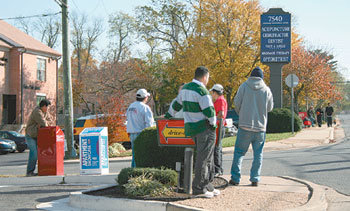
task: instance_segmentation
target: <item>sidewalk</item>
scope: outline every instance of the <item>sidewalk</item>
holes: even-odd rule
[[[264,146],[264,152],[278,150],[287,150],[304,148],[315,147],[328,144],[336,140],[340,141],[344,136],[344,132],[341,128],[335,127],[327,127],[325,124],[320,127],[316,127],[304,128],[293,137],[283,140],[266,142]],[[233,153],[235,147],[227,147],[223,149],[223,153]],[[251,147],[248,149],[251,151]]]
[[[210,199],[191,199],[175,203],[158,202],[156,203],[151,202],[153,206],[158,206],[156,210],[203,210],[204,206],[207,210],[315,210],[350,210],[350,197],[340,194],[328,187],[322,186],[306,181],[289,177],[271,177],[263,176],[258,187],[251,187],[248,176],[243,176],[240,186],[230,186],[223,190],[220,196]],[[344,133],[341,128],[328,128],[324,125],[320,128],[307,128],[298,133],[293,137],[283,140],[265,143],[264,151],[281,150],[286,150],[318,146],[333,143],[333,139],[337,142],[342,140]],[[73,194],[68,198],[59,200],[48,203],[38,204],[37,208],[49,210],[89,210],[83,207],[87,205],[90,210],[95,210],[102,207],[122,210],[121,204],[134,203],[131,207],[127,207],[127,210],[139,210],[141,205],[142,210],[148,210],[149,204],[140,204],[141,203],[151,203],[146,201],[138,201],[127,199],[117,199],[87,198],[85,194],[78,193]],[[20,177],[0,178],[0,184],[3,181],[18,185],[42,185],[59,184],[63,182],[74,185],[84,183],[88,184],[109,185],[115,184],[115,179],[117,174],[95,176],[81,175],[49,176],[45,177]],[[233,153],[234,147],[224,148],[224,153]],[[110,160],[127,160],[131,158],[114,158]],[[229,180],[229,175],[224,175],[225,179]],[[75,159],[67,162],[77,162]],[[72,203],[77,207],[71,207]],[[135,204],[139,204],[139,208]],[[136,209],[132,209],[135,205]]]

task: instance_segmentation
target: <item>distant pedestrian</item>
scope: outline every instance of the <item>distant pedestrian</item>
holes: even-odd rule
[[[233,160],[231,170],[231,180],[228,182],[232,185],[237,185],[240,183],[241,175],[241,167],[244,155],[246,154],[250,144],[252,144],[254,158],[250,172],[250,181],[252,182],[252,186],[258,186],[258,182],[260,181],[260,175],[263,157],[262,156],[266,135],[267,117],[268,113],[273,109],[273,96],[268,86],[263,82],[263,72],[259,67],[255,67],[247,81],[240,86],[234,99],[235,109],[239,116],[239,127],[236,140]]]
[[[27,143],[29,150],[29,156],[27,166],[26,176],[36,176],[37,174],[38,173],[34,173],[36,167],[37,161],[37,140],[38,132],[41,127],[47,127],[49,123],[51,120],[47,111],[48,110],[48,106],[51,105],[50,101],[46,99],[43,99],[39,104],[39,106],[34,109],[31,114],[27,123],[26,131],[26,135]]]
[[[154,122],[153,115],[153,114],[150,107],[146,104],[150,95],[147,91],[146,89],[139,89],[136,94],[136,101],[134,102],[128,107],[126,115],[127,117],[127,133],[129,133],[132,150],[132,160],[131,167],[136,167],[134,156],[134,142],[135,140],[142,131],[144,129],[152,126]]]
[[[200,66],[195,71],[194,79],[189,83],[185,84],[173,104],[169,109],[164,118],[171,118],[175,116],[175,113],[183,109],[183,113],[185,125],[185,135],[192,137],[196,144],[196,155],[194,171],[194,178],[192,186],[192,193],[198,197],[210,198],[219,195],[220,191],[214,188],[212,183],[214,178],[213,158],[216,135],[216,119],[214,106],[208,90],[206,88],[209,78],[209,72],[207,68]]]
[[[321,107],[319,107],[316,109],[316,113],[317,123],[320,128],[322,125],[322,118],[323,112]]]
[[[222,137],[217,137],[217,143],[215,144],[214,153],[214,164],[215,176],[219,176],[223,175],[222,156],[222,144],[221,140],[225,133],[225,121],[227,113],[227,102],[223,95],[224,89],[222,85],[220,84],[215,84],[210,90],[211,92],[217,119],[217,126],[219,126],[219,120],[222,119],[222,127],[217,129],[217,130],[221,129],[221,133]],[[220,134],[220,132],[216,134]]]
[[[328,127],[332,127],[332,122],[333,124],[332,117],[334,110],[332,106],[330,104],[329,102],[325,110],[327,118],[327,125]]]
[[[315,119],[315,115],[314,111],[313,106],[310,106],[308,110],[307,111],[307,116],[310,120],[312,125],[313,128],[315,123],[316,123]]]

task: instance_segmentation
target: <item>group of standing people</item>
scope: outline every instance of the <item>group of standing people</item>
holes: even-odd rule
[[[215,175],[223,175],[222,162],[222,150],[221,143],[215,144],[216,137],[217,119],[220,118],[225,119],[227,112],[227,103],[223,96],[224,88],[219,84],[215,84],[211,90],[212,97],[206,88],[209,78],[209,70],[202,66],[196,68],[194,78],[191,82],[184,85],[176,98],[172,103],[165,117],[170,118],[175,117],[176,113],[182,110],[185,124],[185,135],[192,137],[196,144],[196,150],[195,175],[192,186],[192,194],[202,197],[209,198],[219,195],[220,191],[214,188],[212,183]],[[232,185],[238,185],[241,177],[241,164],[250,144],[253,146],[254,156],[253,164],[251,170],[250,180],[253,186],[257,186],[260,179],[260,174],[262,162],[262,152],[265,141],[267,120],[267,113],[273,109],[273,98],[270,90],[263,81],[264,74],[260,68],[256,67],[252,71],[248,80],[241,85],[234,99],[235,108],[240,117],[239,126],[235,147],[234,156],[231,169],[231,179],[229,183]]]
[[[317,119],[317,124],[320,128],[322,125],[322,118],[324,114],[323,109],[320,107],[319,106],[316,110],[316,120],[315,118],[315,114],[313,109],[313,105],[312,107],[311,105],[307,111],[307,115],[308,119],[312,122],[311,123],[313,127],[315,123],[316,125],[316,121]],[[333,123],[333,116],[334,110],[332,106],[328,102],[326,109],[325,107],[325,111],[327,122],[327,127],[332,127]]]

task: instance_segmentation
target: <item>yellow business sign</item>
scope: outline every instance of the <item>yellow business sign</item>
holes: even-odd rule
[[[168,125],[166,125],[166,126],[163,130],[162,132],[164,137],[167,138],[182,138],[186,137],[185,135],[185,131],[183,127],[182,128],[178,127],[168,127]]]

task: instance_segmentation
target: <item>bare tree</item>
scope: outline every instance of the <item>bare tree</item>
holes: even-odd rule
[[[72,13],[71,17],[71,25],[72,29],[71,36],[71,42],[74,48],[73,52],[77,59],[77,78],[80,79],[83,72],[85,72],[88,67],[89,60],[93,57],[93,52],[96,48],[96,44],[99,37],[103,32],[102,24],[100,19],[94,19],[91,25],[89,25],[89,21],[86,14],[79,15],[76,13]]]
[[[34,27],[35,31],[40,32],[40,41],[44,43],[48,46],[52,48],[56,47],[58,43],[58,38],[61,32],[61,21],[59,17],[60,16],[50,16],[46,17],[41,17],[35,22],[34,23]]]

